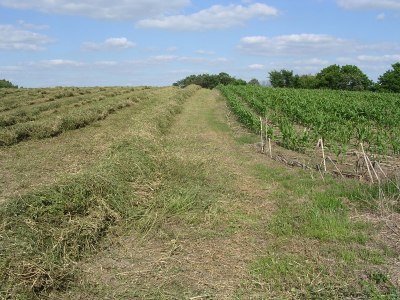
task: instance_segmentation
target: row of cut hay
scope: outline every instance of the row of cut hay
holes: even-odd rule
[[[136,126],[140,126],[132,137],[119,142],[111,147],[108,154],[94,167],[85,173],[65,179],[53,185],[7,201],[0,208],[0,296],[8,299],[29,299],[41,297],[51,290],[64,290],[74,278],[76,262],[85,255],[96,250],[101,239],[110,231],[110,227],[116,224],[124,224],[131,226],[143,219],[149,209],[146,202],[139,199],[141,193],[135,193],[135,187],[149,186],[162,175],[160,157],[154,154],[161,149],[157,142],[165,127],[147,126],[165,118],[169,120],[162,125],[170,125],[173,119],[171,115],[178,113],[183,101],[196,91],[197,87],[190,87],[181,91],[177,91],[170,97],[161,101],[154,101],[151,106],[156,106],[154,115],[139,114]],[[147,131],[142,133],[144,127]]]

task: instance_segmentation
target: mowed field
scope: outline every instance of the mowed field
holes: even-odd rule
[[[358,92],[345,95],[364,118],[358,119],[359,127],[346,122],[346,130],[335,123],[324,132],[323,116],[312,118],[290,102],[293,98],[289,90],[249,90],[232,87],[219,91],[190,86],[184,89],[137,87],[25,89],[1,89],[0,97],[0,298],[11,299],[400,299],[400,215],[398,169],[398,121],[396,96],[387,97],[393,108],[386,110],[387,118],[375,118]],[[356,159],[371,159],[371,172],[381,166],[382,173],[368,177],[366,163],[361,170],[353,170],[349,152],[356,151],[362,142],[367,154]],[[326,140],[326,154],[332,161],[325,172],[320,156],[315,163],[313,147],[318,139]],[[263,144],[270,138],[273,155],[261,153],[260,124],[264,129]],[[300,100],[313,98],[313,92],[296,91],[305,112],[310,104]],[[315,91],[319,97],[339,97],[335,92]],[[315,106],[315,111],[328,110],[332,120],[339,118],[339,113]],[[301,167],[288,166],[289,157],[294,157]],[[335,173],[335,167],[349,167]]]

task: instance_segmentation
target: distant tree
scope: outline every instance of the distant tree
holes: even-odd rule
[[[400,91],[400,62],[396,62],[398,63],[392,64],[392,70],[387,71],[382,75],[378,78],[378,89],[384,91],[396,92],[399,93]]]
[[[297,80],[297,86],[298,88],[309,89],[313,89],[317,88],[318,84],[318,82],[315,75],[299,75],[301,76],[296,75],[298,79]]]
[[[269,72],[269,78],[270,82],[273,87],[296,87],[298,78],[297,77],[293,75],[293,71],[283,69],[279,71],[274,70]]]
[[[233,83],[236,79],[232,77],[228,74],[224,72],[222,72],[218,74],[215,79],[217,80],[215,81],[223,85],[227,85]]]
[[[373,82],[356,66],[352,65],[346,65],[341,67],[335,64],[327,67],[320,71],[316,76],[317,83],[317,87],[322,88],[336,89],[345,90],[369,90],[373,86]]]
[[[247,82],[245,80],[241,79],[235,79],[235,81],[234,81],[230,84],[237,85],[247,85]]]
[[[340,85],[341,77],[341,67],[335,64],[327,67],[321,70],[320,72],[316,74],[317,86],[320,88],[339,89]]]
[[[260,84],[260,82],[256,79],[255,78],[251,79],[248,83],[250,85],[255,85],[259,86]]]
[[[285,83],[284,84],[284,79],[282,73],[279,71],[274,70],[269,72],[269,80],[271,84],[272,87],[284,87]]]
[[[191,75],[185,78],[172,84],[179,87],[185,87],[191,84],[195,84],[200,86],[204,88],[212,89],[220,84],[225,85],[231,84],[238,85],[247,85],[246,81],[239,79],[237,79],[224,72],[222,72],[217,75],[204,74],[198,75]]]
[[[346,65],[341,67],[340,72],[341,73],[340,78],[339,88],[343,90],[351,90],[355,91],[368,90],[373,86],[373,82],[356,66],[352,65]]]
[[[10,81],[3,79],[1,80],[0,81],[0,88],[18,88],[18,86],[13,84]]]

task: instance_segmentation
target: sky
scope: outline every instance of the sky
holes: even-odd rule
[[[0,79],[6,79],[17,85],[25,87],[80,86],[165,86],[192,74],[216,74],[224,72],[247,81],[254,78],[263,82],[268,80],[268,73],[273,70],[288,69],[297,74],[314,74],[332,64],[344,65],[349,64],[356,65],[374,81],[395,63],[400,61],[400,0],[274,0],[262,1],[240,0],[73,0],[0,0]]]

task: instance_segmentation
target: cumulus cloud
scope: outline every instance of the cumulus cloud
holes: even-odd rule
[[[324,59],[314,58],[310,58],[312,59],[298,60],[297,60],[293,62],[297,65],[310,65],[321,66],[328,65],[329,63],[329,61]]]
[[[111,50],[122,50],[134,47],[137,45],[133,42],[124,37],[113,37],[105,40],[104,42],[100,43],[87,42],[83,44],[81,48],[86,51],[92,51]]]
[[[354,46],[354,42],[328,35],[320,34],[293,34],[289,35],[283,35],[275,37],[259,36],[253,36],[243,37],[240,41],[239,49],[249,54],[262,55],[303,55],[305,54],[309,55],[322,52],[327,53],[332,53],[339,49],[343,49],[347,48],[350,49]]]
[[[198,54],[203,55],[212,55],[216,53],[213,51],[211,51],[199,49],[199,50],[194,51]]]
[[[25,62],[21,62],[15,65],[5,66],[0,66],[0,72],[8,79],[21,86],[28,87],[63,86],[94,86],[105,85],[109,86],[134,85],[150,85],[159,86],[170,85],[174,82],[190,74],[205,73],[216,73],[226,69],[226,67],[220,67],[228,61],[223,58],[214,58],[204,57],[198,60],[198,57],[184,56],[178,56],[168,57],[168,53],[159,55],[142,57],[134,60],[103,60],[93,61],[73,60],[61,57],[57,57],[54,59]],[[175,63],[170,69],[165,66]],[[188,74],[184,73],[183,69],[190,70]]]
[[[198,31],[216,29],[224,29],[242,25],[247,21],[256,18],[264,18],[278,15],[278,11],[276,8],[260,3],[255,3],[246,6],[242,5],[229,5],[225,6],[221,5],[215,5],[190,15],[178,15],[166,16],[158,18],[146,19],[137,22],[137,27],[148,28],[153,28],[174,30]]]
[[[261,64],[252,64],[247,66],[249,67],[247,68],[254,70],[263,70],[265,69],[265,65]]]
[[[400,44],[392,43],[377,43],[369,44],[354,40],[343,39],[329,35],[311,34],[294,34],[273,37],[263,36],[250,36],[242,38],[238,47],[244,54],[258,56],[271,57],[276,65],[270,66],[267,68],[289,68],[301,73],[314,72],[319,70],[323,67],[333,63],[346,64],[354,64],[375,73],[379,70],[380,72],[396,61],[400,61]]]
[[[22,50],[35,51],[44,50],[45,48],[44,46],[55,41],[48,36],[23,29],[20,29],[12,25],[0,25],[0,49],[5,50]]]
[[[84,65],[84,63],[78,61],[61,59],[53,59],[49,60],[44,60],[37,62],[30,63],[30,65],[36,66],[49,67],[79,67]]]
[[[379,56],[369,55],[361,55],[357,56],[357,60],[361,61],[362,62],[371,62],[369,63],[384,62],[393,63],[399,61],[400,61],[400,54],[398,55],[394,54],[396,55],[383,55]]]
[[[400,10],[400,0],[337,0],[337,4],[341,7],[347,9],[383,9],[396,10]]]
[[[117,0],[113,1],[105,0],[23,0],[0,0],[0,5],[6,7],[18,9],[32,9],[47,13],[52,13],[68,15],[74,15],[85,16],[98,19],[123,20],[137,20],[142,18],[158,16],[163,14],[175,12],[190,4],[190,0],[134,0]]]
[[[23,20],[19,20],[18,23],[19,25],[25,29],[34,30],[44,30],[49,28],[49,26],[48,25],[40,24],[34,24],[28,23]]]
[[[179,57],[178,56],[172,55],[155,55],[157,56],[152,56],[149,60],[149,61],[160,62],[170,62],[175,60]]]
[[[224,57],[211,58],[207,57],[184,56],[172,55],[166,54],[162,54],[164,55],[160,55],[152,56],[145,60],[142,60],[137,63],[144,64],[156,64],[174,62],[182,62],[186,64],[210,65],[212,65],[223,64],[229,61],[228,60],[228,59]]]
[[[377,15],[376,18],[377,20],[381,21],[385,19],[386,17],[385,13],[381,13]]]
[[[180,57],[178,60],[182,62],[195,64],[204,65],[215,65],[227,63],[229,61],[227,58],[223,57],[214,58],[198,57]]]

